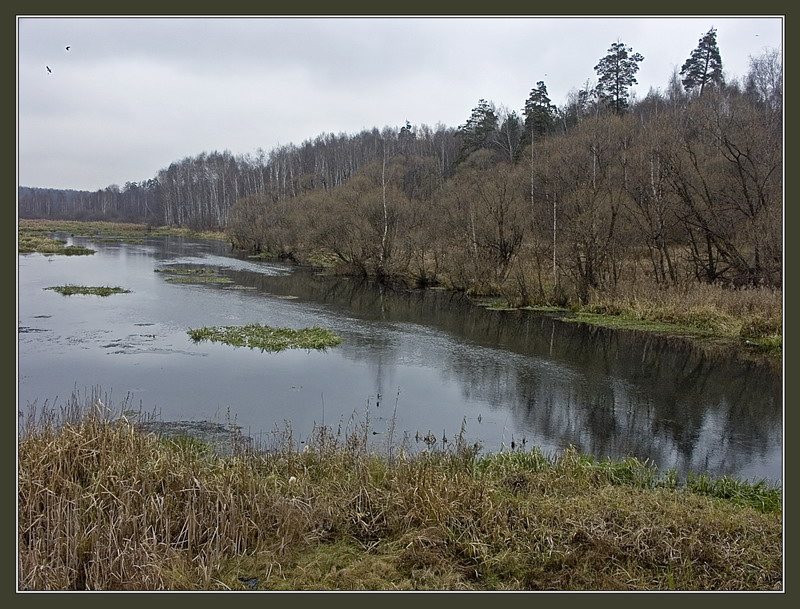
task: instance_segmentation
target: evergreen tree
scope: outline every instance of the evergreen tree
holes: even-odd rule
[[[492,148],[495,141],[498,128],[498,118],[493,104],[481,98],[476,106],[472,111],[470,117],[465,124],[458,127],[458,131],[463,135],[463,142],[461,154],[462,161],[474,151],[484,148]]]
[[[628,106],[628,88],[637,82],[635,75],[639,68],[638,64],[644,59],[640,53],[632,53],[633,49],[620,42],[616,42],[608,49],[608,53],[594,68],[599,77],[596,89],[599,100],[614,109],[616,113],[622,113]]]
[[[716,28],[711,28],[699,41],[697,48],[693,51],[680,70],[680,74],[683,78],[682,83],[687,92],[691,92],[699,87],[699,95],[702,95],[706,85],[710,84],[723,85],[722,63],[716,39]]]
[[[525,131],[524,138],[524,143],[527,144],[531,142],[531,134],[535,137],[540,136],[553,131],[555,123],[556,107],[550,103],[551,101],[548,95],[547,88],[543,81],[538,81],[535,88],[531,90],[529,97],[525,102],[525,106],[523,111]]]

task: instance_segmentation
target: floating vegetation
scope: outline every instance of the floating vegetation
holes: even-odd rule
[[[209,267],[166,267],[159,269],[154,269],[154,272],[159,273],[164,273],[174,275],[193,275],[216,274],[216,269]]]
[[[206,340],[214,342],[220,342],[237,347],[241,346],[260,349],[264,351],[279,351],[292,348],[315,349],[323,349],[341,344],[341,338],[331,331],[320,327],[314,327],[301,329],[279,328],[255,324],[240,326],[206,327],[191,329],[187,332],[195,342]]]
[[[19,233],[18,252],[23,254],[32,253],[40,253],[46,255],[64,255],[68,256],[77,255],[91,255],[96,251],[82,246],[66,245],[66,241],[51,238],[39,235],[34,235],[26,233]]]
[[[78,295],[93,295],[105,297],[114,294],[129,293],[131,291],[120,287],[100,286],[89,286],[68,285],[54,286],[42,289],[55,291],[65,296]]]
[[[19,326],[18,332],[21,334],[32,333],[46,332],[51,330],[24,326]]]
[[[176,283],[197,284],[204,283],[227,284],[232,283],[231,278],[220,276],[197,275],[195,276],[188,276],[168,277],[164,280],[170,283]]]
[[[228,277],[219,275],[216,269],[209,267],[165,267],[161,269],[154,269],[154,272],[168,275],[164,280],[171,283],[194,284],[206,284],[210,283],[217,284],[229,284],[234,282]]]

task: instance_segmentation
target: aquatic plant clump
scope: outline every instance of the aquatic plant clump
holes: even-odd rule
[[[53,286],[42,289],[55,291],[65,296],[78,295],[93,295],[105,297],[114,294],[129,293],[131,291],[120,287],[102,286],[89,286],[67,285],[61,286]]]
[[[293,348],[310,349],[323,349],[341,344],[341,338],[328,329],[317,327],[298,329],[272,327],[258,324],[250,324],[242,326],[206,327],[191,329],[187,332],[195,342],[205,341],[220,342],[237,347],[241,346],[260,349],[264,351],[280,351]]]
[[[66,245],[64,241],[43,236],[21,233],[19,236],[18,249],[18,253],[24,254],[31,253],[40,253],[44,255],[64,255],[68,256],[77,255],[92,255],[96,251],[82,246]]]
[[[229,284],[234,282],[231,278],[219,275],[216,269],[207,267],[166,267],[159,269],[154,269],[154,273],[161,273],[166,275],[165,280],[170,283],[197,284]]]

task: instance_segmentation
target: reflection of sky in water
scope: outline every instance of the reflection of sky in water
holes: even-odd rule
[[[227,244],[164,239],[140,244],[95,243],[98,253],[90,257],[20,256],[20,403],[51,400],[97,384],[121,398],[128,394],[147,411],[159,410],[163,419],[218,419],[230,412],[250,433],[267,432],[288,420],[301,438],[323,419],[329,425],[368,415],[378,442],[396,415],[397,437],[445,433],[452,439],[464,421],[468,441],[480,440],[488,451],[522,441],[552,451],[571,444],[598,456],[636,455],[663,466],[778,479],[781,466],[781,386],[779,372],[764,363],[748,361],[729,351],[714,355],[686,343],[632,333],[587,328],[521,312],[491,312],[467,304],[461,296],[437,290],[428,292],[380,290],[363,282],[323,277],[283,265],[229,257]],[[208,343],[193,344],[185,332],[191,327],[245,323],[295,327],[325,325],[343,336],[342,346],[323,352],[296,350],[273,354]],[[171,284],[153,270],[176,264],[215,267],[236,284],[216,285]],[[85,296],[64,297],[41,288],[66,283],[121,285],[133,293],[102,298]]]

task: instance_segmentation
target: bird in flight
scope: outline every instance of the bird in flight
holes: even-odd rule
[[[69,46],[67,46],[65,47],[66,51],[69,51],[71,47]]]
[[[47,66],[46,67],[48,73],[52,73],[51,67]]]

